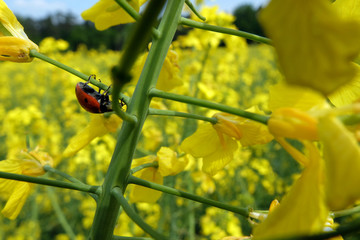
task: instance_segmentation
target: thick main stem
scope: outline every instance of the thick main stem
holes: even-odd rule
[[[114,153],[107,173],[104,181],[102,194],[99,201],[89,239],[104,240],[111,239],[114,227],[116,222],[120,204],[112,194],[112,188],[119,187],[123,193],[127,186],[127,179],[129,175],[131,163],[140,134],[149,109],[150,101],[149,90],[155,86],[162,66],[174,35],[181,16],[181,11],[185,0],[169,1],[161,22],[159,28],[161,34],[159,38],[154,40],[141,75],[128,108],[127,112],[136,116],[138,120],[136,124],[125,122],[122,126]]]

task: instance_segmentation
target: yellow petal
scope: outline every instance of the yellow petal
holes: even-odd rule
[[[132,190],[130,194],[130,201],[133,202],[143,202],[154,203],[160,198],[162,193],[159,191],[152,190],[152,189],[136,185],[134,185]],[[135,173],[134,175],[139,178],[159,184],[163,184],[163,178],[156,168],[147,168]]]
[[[335,91],[335,92],[328,96],[329,100],[336,106],[338,107],[348,105],[356,101],[360,101],[360,67],[358,64],[354,64],[355,68],[357,69],[357,73],[354,79],[350,82],[341,87]]]
[[[12,220],[14,220],[19,214],[23,206],[24,205],[29,194],[31,189],[31,185],[30,183],[22,182],[18,182],[15,189],[13,189],[13,192],[7,202],[5,206],[1,212],[4,216]]]
[[[360,150],[355,138],[336,117],[324,117],[319,119],[319,136],[324,146],[324,156],[327,173],[327,198],[328,204],[331,210],[340,210],[350,206],[360,199],[360,191],[358,187],[360,183]]]
[[[247,146],[267,143],[271,141],[273,137],[269,132],[266,125],[244,118],[226,113],[216,113],[213,117],[217,118],[218,122],[212,126],[217,130],[217,131],[227,135],[237,140],[239,140],[242,146]],[[250,112],[254,112],[263,114],[261,111],[254,107],[247,109],[246,111]]]
[[[159,77],[157,82],[156,87],[157,88],[164,91],[169,91],[178,86],[182,85],[181,79],[179,75],[180,70],[179,65],[179,60],[178,55],[175,51],[170,49],[167,53],[165,60],[161,69]],[[148,52],[139,57],[136,62],[132,70],[132,83],[136,83],[138,80],[147,58]]]
[[[30,62],[34,59],[30,56],[30,49],[34,49],[38,50],[31,41],[9,36],[0,37],[0,60],[2,61],[23,62]]]
[[[237,116],[226,113],[217,113],[212,116],[214,117],[218,120],[216,124],[213,125],[214,129],[215,129],[220,132],[236,139],[239,140],[241,139],[243,135],[238,122]]]
[[[270,133],[277,137],[283,137],[295,139],[312,140],[318,140],[317,127],[317,119],[311,116],[305,112],[292,108],[281,108],[276,110],[272,113],[271,117],[268,122],[268,126]]]
[[[174,88],[183,84],[182,83],[179,73],[180,72],[178,55],[175,51],[171,50],[169,50],[166,57],[161,70],[156,87],[157,88],[164,91],[169,91]]]
[[[279,108],[292,107],[300,110],[307,111],[311,109],[316,106],[323,106],[326,100],[322,95],[315,91],[311,89],[298,86],[291,85],[281,82],[277,84],[270,87],[269,92],[269,110],[273,111]]]
[[[121,122],[120,118],[112,114],[109,119],[105,117],[101,114],[92,114],[90,123],[86,127],[70,139],[69,143],[66,149],[64,150],[63,157],[70,157],[74,155],[83,148],[87,145],[94,139],[112,131],[116,130]]]
[[[211,154],[203,157],[203,163],[202,170],[210,175],[214,175],[219,171],[223,169],[229,162],[233,160],[233,156],[235,151],[237,150],[238,146],[237,142],[231,138],[225,135],[224,136],[224,144],[220,144]]]
[[[5,172],[18,174],[22,174],[23,168],[23,161],[19,159],[7,159],[9,160],[4,160],[0,161],[0,171]],[[13,192],[17,187],[18,181],[5,179],[0,179],[0,197],[3,199],[7,199]]]
[[[116,114],[112,114],[108,117],[103,116],[105,115],[101,115],[104,117],[99,119],[101,119],[103,124],[108,131],[109,132],[114,132],[118,129],[120,124],[122,123],[122,119],[117,115]]]
[[[292,187],[289,193],[287,193],[281,202],[280,206],[271,211],[265,221],[255,228],[253,233],[254,239],[267,238],[275,239],[279,237],[293,236],[305,234],[311,234],[321,232],[328,216],[328,211],[325,202],[323,179],[323,173],[324,169],[323,162],[318,151],[315,146],[308,142],[307,147],[309,154],[310,164],[306,167],[301,176]]]
[[[147,156],[140,158],[133,159],[131,167],[133,168],[144,164],[151,163],[157,160],[156,156],[150,155],[148,156]]]
[[[0,24],[9,32],[7,33],[3,33],[3,35],[16,37],[25,40],[29,40],[27,36],[24,31],[23,27],[18,21],[16,17],[3,0],[0,0]]]
[[[340,17],[328,0],[272,0],[268,6],[261,12],[260,19],[267,33],[272,40],[278,55],[279,62],[282,70],[288,83],[310,87],[324,94],[329,94],[344,84],[352,80],[356,71],[351,62],[358,55],[360,48],[358,41],[360,37],[360,23],[356,21],[346,20]]]
[[[33,60],[29,55],[29,51],[32,49],[39,50],[37,45],[30,40],[25,33],[22,25],[18,21],[15,16],[3,0],[0,0],[0,38],[8,36],[0,41],[0,60],[4,61],[25,62],[29,62]]]
[[[187,158],[178,158],[176,152],[175,152],[169,148],[165,147],[161,147],[159,151],[157,153],[157,158],[159,166],[158,169],[159,173],[164,177],[164,176],[175,175],[179,173],[184,170],[187,165],[188,161]]]
[[[112,26],[133,22],[135,21],[130,15],[113,0],[100,0],[90,8],[84,11],[81,15],[84,20],[88,20],[94,22],[97,30],[104,30]],[[127,2],[137,11],[139,11],[140,5],[138,0],[132,0]]]
[[[243,136],[240,140],[240,142],[243,147],[260,144],[264,144],[270,142],[273,138],[273,137],[269,132],[267,126],[263,124],[247,119],[243,119],[242,123],[241,124],[241,128],[243,132]]]
[[[356,0],[337,0],[333,3],[333,7],[338,11],[341,16],[345,18],[357,20],[359,21],[360,19],[360,1]]]
[[[199,124],[198,128],[194,134],[184,140],[181,145],[182,150],[187,153],[190,154],[195,157],[203,157],[211,154],[216,151],[216,147],[217,149],[221,144],[218,135],[214,129],[213,128],[211,124]]]

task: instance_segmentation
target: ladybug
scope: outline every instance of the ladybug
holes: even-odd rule
[[[95,75],[90,75],[88,81],[86,82],[78,82],[76,86],[75,91],[78,101],[83,108],[87,111],[93,113],[103,113],[112,111],[112,104],[109,98],[109,94],[107,89],[104,93],[100,94],[100,88],[98,93],[94,88],[93,88],[88,85],[90,81],[90,78]]]

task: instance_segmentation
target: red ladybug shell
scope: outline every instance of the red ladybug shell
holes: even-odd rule
[[[110,101],[108,95],[101,94],[87,84],[82,82],[80,82],[76,84],[75,92],[78,100],[81,106],[87,111],[93,113],[102,113],[106,112],[111,111],[111,108],[108,106],[112,106]]]

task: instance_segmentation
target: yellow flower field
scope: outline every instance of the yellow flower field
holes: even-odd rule
[[[319,234],[335,229],[334,219],[358,212],[356,205],[360,197],[357,187],[360,155],[359,141],[359,77],[357,59],[360,48],[354,43],[360,30],[360,22],[346,12],[350,0],[331,5],[327,0],[297,0],[299,11],[279,0],[274,0],[260,13],[260,19],[271,40],[249,45],[243,37],[195,28],[173,41],[168,29],[145,29],[154,36],[151,44],[134,37],[145,51],[133,45],[121,51],[87,49],[86,42],[74,52],[68,50],[68,43],[62,39],[46,38],[37,46],[22,35],[0,36],[0,56],[12,57],[1,63],[0,131],[0,239],[87,239],[90,235],[99,240],[104,231],[108,240],[113,236],[165,238],[162,233],[170,239],[257,239]],[[102,0],[82,14],[101,30],[120,23],[133,22],[139,8],[145,1],[115,1]],[[207,23],[235,32],[234,17],[213,7],[203,7],[200,14],[208,17]],[[181,18],[182,4],[170,1],[162,18],[177,22],[170,17],[176,13],[183,24],[198,18],[193,13],[189,20]],[[89,104],[90,96],[101,96],[96,100],[102,113],[88,113],[79,105]],[[85,86],[91,85],[98,93],[75,93],[77,83],[87,80]],[[10,11],[4,11],[2,18],[10,17],[12,24],[18,23]],[[120,6],[134,8],[133,16],[128,15]],[[313,16],[312,12],[320,12],[313,18],[303,19],[298,12]],[[60,63],[72,67],[73,74],[63,70]],[[43,55],[55,60],[54,66],[44,61]],[[8,38],[15,44],[8,53]],[[323,16],[331,16],[331,24],[323,20]],[[323,39],[311,34],[319,30]],[[137,59],[128,54],[134,49]],[[291,24],[302,26],[298,32]],[[20,24],[15,31],[24,33]],[[8,9],[1,0],[0,9]],[[157,17],[144,15],[154,22]],[[121,89],[120,100],[114,99]],[[100,108],[105,100],[106,111]],[[112,21],[119,13],[123,17]],[[155,8],[150,1],[148,8]],[[158,64],[161,57],[164,65]],[[113,104],[109,104],[108,94]],[[93,18],[94,12],[100,15]]]
[[[31,64],[17,64],[3,61],[0,66],[3,77],[0,79],[3,91],[0,108],[1,138],[3,142],[1,149],[1,159],[8,159],[15,155],[22,149],[26,149],[28,141],[31,148],[38,146],[52,155],[58,168],[89,184],[100,184],[109,163],[116,140],[116,133],[112,133],[96,138],[87,146],[72,157],[63,159],[61,155],[72,137],[87,126],[92,116],[81,108],[76,99],[75,86],[79,79],[63,71],[38,60],[34,60]],[[264,78],[276,82],[280,75],[274,66],[274,58],[271,47],[261,45],[249,46],[241,38],[242,49],[233,52],[231,48],[218,48],[192,51],[174,48],[179,58],[180,78],[183,84],[176,88],[176,92],[185,93],[189,92],[202,98],[224,103],[236,107],[247,108],[257,104],[267,111],[268,90],[264,86]],[[281,196],[285,188],[290,184],[291,180],[286,183],[275,173],[269,161],[277,156],[265,157],[268,149],[264,146],[242,148],[235,152],[235,160],[212,178],[201,172],[200,162],[192,158],[188,158],[187,170],[179,175],[165,179],[175,186],[206,196],[225,196],[224,201],[241,206],[267,208],[265,199]],[[136,154],[140,157],[149,152],[155,155],[160,146],[178,146],[182,139],[192,133],[196,126],[196,122],[179,118],[171,119],[161,119],[161,117],[151,117],[146,123]],[[111,51],[100,52],[83,48],[75,52],[61,53],[61,42],[46,38],[40,45],[40,49],[51,43],[52,49],[47,55],[84,73],[96,74],[105,85],[110,83],[108,69],[118,61],[119,53]],[[35,221],[36,231],[43,236],[52,235],[64,240],[60,223],[54,219],[54,208],[45,187],[35,186],[36,193],[29,198],[24,209],[16,221],[23,224],[29,221]],[[86,232],[90,226],[95,209],[95,203],[83,194],[66,190],[54,189],[57,198],[67,218],[77,220],[76,230],[86,236]],[[185,200],[177,201],[166,195],[159,201],[173,203],[167,207],[176,207],[176,216],[169,216],[166,209],[159,209],[158,205],[141,203],[138,207],[154,227],[160,222],[175,217],[174,222],[187,218],[182,212],[189,208],[194,208],[194,203]],[[229,236],[234,232],[242,232],[237,218],[229,218],[229,222],[224,224],[233,225],[228,229],[222,229],[221,234],[202,220],[204,229],[199,232],[199,236],[214,238]],[[1,217],[2,229],[8,229],[1,234],[8,239],[18,239],[20,233],[9,227],[9,221]],[[123,225],[114,231],[119,234],[142,236],[142,231],[131,226],[130,221],[127,229]],[[184,104],[155,101],[159,106],[180,111],[189,111]],[[236,183],[236,190],[232,187],[234,179],[230,176],[243,176],[241,182]],[[201,212],[198,207],[191,211],[194,218]],[[200,109],[199,113],[210,116],[213,112]],[[54,221],[54,226],[44,226],[49,221]],[[231,64],[236,58],[242,64]],[[131,220],[123,215],[122,222]],[[222,220],[211,217],[211,221],[215,222]],[[281,161],[277,160],[273,165],[279,165]],[[181,226],[180,230],[192,226]],[[170,228],[167,223],[161,227]],[[178,154],[182,153],[181,149],[177,148]],[[208,215],[204,211],[203,220]],[[134,86],[128,85],[129,91]],[[283,171],[281,166],[276,170]],[[255,203],[255,199],[263,200]],[[34,209],[36,202],[40,204]],[[257,191],[260,196],[254,195]]]

